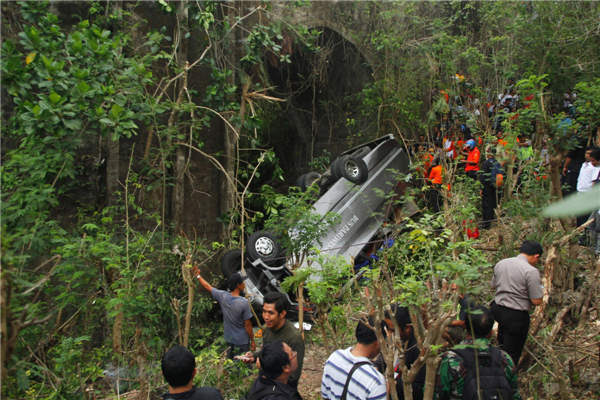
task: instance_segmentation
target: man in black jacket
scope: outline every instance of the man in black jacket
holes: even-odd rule
[[[483,186],[481,191],[482,201],[482,220],[480,226],[483,229],[489,229],[493,220],[495,219],[494,211],[497,206],[500,195],[499,187],[503,178],[503,171],[499,163],[495,158],[495,150],[494,146],[490,145],[486,149],[486,159],[481,166],[479,178]],[[497,176],[501,174],[501,178]]]
[[[404,360],[406,368],[410,369],[419,356],[420,352],[414,333],[410,315],[407,307],[397,307],[395,311],[395,318],[398,324],[400,330],[399,334],[405,347]],[[413,394],[413,400],[419,400],[423,399],[424,386],[425,382],[426,368],[424,364],[417,374],[412,384]],[[395,370],[398,374],[396,382],[396,388],[399,400],[404,400],[404,395],[402,377],[402,372],[397,365]]]
[[[296,390],[288,384],[289,377],[298,368],[297,354],[291,347],[284,342],[277,340],[265,345],[258,355],[258,359],[260,367],[259,377],[255,381],[246,398],[248,400],[258,400],[262,399],[275,400],[292,400]]]
[[[217,389],[210,387],[197,387],[193,385],[193,379],[196,373],[195,363],[195,359],[192,353],[184,346],[177,345],[168,350],[163,357],[161,363],[161,368],[170,390],[161,397],[165,400],[223,400],[221,394]]]

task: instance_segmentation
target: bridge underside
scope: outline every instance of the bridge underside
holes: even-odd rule
[[[282,161],[284,170],[293,171],[296,176],[307,171],[308,165],[326,149],[333,149],[333,156],[354,144],[365,140],[360,135],[368,132],[370,122],[361,120],[360,106],[362,101],[362,91],[372,80],[372,71],[368,62],[354,45],[337,32],[323,26],[314,26],[320,33],[317,43],[319,50],[315,52],[307,50],[301,43],[291,43],[291,63],[267,62],[267,75],[277,94],[287,100],[282,106],[284,110],[272,124],[273,138],[288,138],[280,143],[274,143],[277,150],[289,149],[289,137],[295,137],[297,151],[287,159]]]

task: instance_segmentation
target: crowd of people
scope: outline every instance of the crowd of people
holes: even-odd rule
[[[438,399],[491,399],[520,399],[517,382],[516,368],[528,334],[530,308],[541,303],[543,290],[537,265],[543,252],[541,244],[531,241],[524,241],[516,257],[501,260],[496,264],[491,285],[495,290],[495,297],[489,308],[475,303],[467,296],[462,296],[461,309],[450,329],[457,328],[463,333],[446,332],[453,337],[462,337],[462,341],[443,353],[437,373],[434,397]],[[195,267],[194,272],[199,282],[218,301],[223,312],[224,333],[230,358],[258,366],[258,373],[246,396],[246,400],[301,400],[297,385],[301,377],[305,349],[302,335],[287,318],[287,302],[284,296],[276,292],[265,295],[262,316],[265,323],[262,349],[256,351],[253,334],[247,327],[249,304],[243,296],[244,287],[243,278],[238,272],[229,279],[229,291],[222,291],[211,286]],[[392,304],[381,326],[376,328],[373,317],[359,320],[355,327],[355,345],[334,351],[324,363],[321,384],[321,397],[330,400],[360,399],[377,400],[388,398],[394,389],[400,399],[404,399],[402,368],[411,369],[421,354],[408,309]],[[164,377],[168,384],[168,392],[163,395],[164,400],[222,400],[222,394],[215,388],[194,386],[193,381],[196,373],[194,355],[184,346],[175,346],[164,354],[161,365]],[[382,347],[375,329],[380,329],[384,338],[395,332],[401,340],[404,352],[395,355],[395,364],[387,367],[380,354]],[[425,385],[426,367],[422,362],[411,386],[414,400],[423,399]],[[499,348],[491,345],[493,321],[498,321],[497,341]],[[393,368],[396,379],[395,386],[386,381],[385,374],[387,368]]]
[[[440,91],[448,107],[448,112],[440,116],[441,123],[434,127],[432,135],[427,138],[421,136],[416,144],[410,148],[413,159],[417,161],[423,180],[428,187],[425,197],[428,207],[436,213],[440,210],[443,197],[449,195],[454,173],[462,175],[481,182],[481,220],[477,226],[467,227],[469,237],[479,237],[479,229],[488,229],[495,218],[495,210],[501,197],[504,180],[506,173],[505,168],[507,161],[515,159],[525,160],[533,158],[532,140],[525,136],[518,136],[515,143],[509,146],[504,134],[502,121],[520,108],[529,108],[533,97],[526,97],[521,101],[512,85],[494,100],[484,106],[467,91],[451,100],[446,91]],[[482,127],[487,125],[491,127],[487,131],[493,133],[487,137],[474,134],[471,127]],[[464,82],[464,77],[458,73],[455,78],[459,84]],[[483,115],[481,111],[487,109],[487,113]]]
[[[256,351],[254,344],[254,333],[246,329],[251,317],[249,303],[243,295],[244,288],[243,277],[238,273],[234,273],[228,281],[229,291],[222,291],[211,286],[202,276],[196,266],[194,272],[199,282],[218,301],[223,314],[224,334],[228,349],[227,353],[230,358],[249,364],[256,364],[260,370],[257,378],[249,389],[246,400],[268,399],[273,400],[301,399],[298,389],[298,383],[302,371],[304,356],[304,339],[300,333],[287,318],[287,301],[280,293],[274,292],[265,295],[262,312],[264,322],[262,350]],[[194,357],[188,349],[178,345],[166,352],[162,359],[162,370],[169,389],[163,396],[163,400],[222,400],[221,392],[214,388],[193,386],[193,381],[196,371]]]
[[[534,99],[533,95],[522,98],[515,92],[514,85],[511,81],[509,88],[497,95],[494,101],[483,105],[466,90],[459,90],[461,95],[451,99],[445,90],[440,91],[448,107],[447,113],[439,115],[440,123],[433,128],[433,133],[426,139],[423,135],[409,150],[425,186],[425,203],[434,213],[441,210],[443,197],[449,198],[455,175],[462,175],[481,182],[480,203],[481,220],[476,224],[471,221],[463,221],[468,238],[478,238],[482,229],[489,229],[496,218],[496,209],[505,189],[504,182],[509,168],[516,173],[519,163],[530,162],[534,167],[533,174],[538,181],[547,180],[550,158],[547,137],[534,138],[543,146],[538,156],[534,158],[533,138],[526,135],[505,135],[503,122],[507,119],[516,121],[524,110],[530,108]],[[563,161],[561,180],[563,195],[589,191],[595,183],[600,182],[599,137],[594,138],[575,135],[570,141],[570,149]],[[577,112],[574,105],[577,94],[570,92],[564,94],[564,101],[556,108],[565,113],[561,125],[566,128],[572,125]],[[600,255],[600,217],[597,212],[591,216],[599,221],[588,228],[588,243],[596,247],[596,254]],[[584,223],[590,215],[582,215],[577,218],[578,227]],[[457,73],[455,78],[461,88],[465,77]],[[472,128],[478,127],[480,132],[489,132],[486,136],[473,133]],[[515,174],[517,180],[521,179],[520,174]],[[481,112],[487,109],[486,116]]]

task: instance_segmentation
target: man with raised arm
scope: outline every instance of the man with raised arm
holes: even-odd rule
[[[223,314],[224,334],[225,340],[229,348],[228,355],[230,358],[256,348],[251,320],[252,314],[248,300],[243,295],[245,287],[243,276],[237,272],[232,274],[227,281],[227,287],[229,291],[220,290],[213,287],[202,277],[198,268],[194,266],[194,274],[203,288],[210,292],[213,298],[218,301]]]

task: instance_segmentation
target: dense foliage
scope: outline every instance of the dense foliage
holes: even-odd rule
[[[535,138],[531,157],[506,157],[509,169],[494,255],[488,255],[465,236],[464,223],[478,218],[478,184],[450,174],[452,185],[440,214],[425,212],[421,219],[390,227],[397,239],[361,284],[413,308],[427,309],[437,327],[456,305],[456,293],[448,289],[452,283],[487,302],[486,269],[491,261],[514,253],[514,244],[526,236],[550,245],[567,232],[558,223],[541,218],[541,210],[559,193],[561,160],[577,139],[592,140],[600,124],[599,32],[600,2],[346,2],[326,7],[346,26],[340,34],[295,20],[292,11],[308,12],[313,5],[303,1],[286,4],[287,15],[270,2],[89,2],[84,3],[2,2],[2,45],[1,280],[2,396],[8,398],[80,398],[138,389],[144,394],[165,389],[157,364],[161,354],[172,344],[185,341],[198,357],[202,369],[198,383],[217,386],[229,397],[241,397],[248,386],[248,371],[223,358],[220,325],[209,296],[196,296],[186,277],[186,257],[214,272],[222,248],[242,245],[247,234],[268,226],[282,235],[299,263],[315,261],[327,267],[320,284],[305,281],[309,273],[298,274],[287,283],[302,293],[306,284],[321,312],[317,317],[324,344],[338,346],[347,339],[347,326],[370,306],[383,313],[383,306],[364,294],[332,293],[348,279],[351,267],[339,260],[324,259],[310,248],[325,227],[310,212],[310,198],[291,190],[289,197],[280,194],[299,174],[298,165],[323,172],[340,143],[353,144],[393,131],[407,148],[421,136],[430,143],[436,126],[460,117],[487,144],[496,138],[486,107],[509,87],[528,102],[527,107],[501,117],[506,140],[522,135]],[[563,289],[589,288],[592,275],[568,270],[582,262],[567,245],[561,253]],[[408,195],[423,206],[419,159],[413,159]],[[553,358],[546,335],[538,364],[547,369],[568,361],[561,355]],[[566,373],[542,380],[529,379],[530,393],[565,379]],[[564,92],[577,92],[573,121],[561,107]],[[479,119],[460,113],[466,100],[482,111]],[[440,346],[432,341],[424,351],[434,359]],[[541,163],[543,150],[550,154],[549,163]],[[294,226],[298,235],[286,236]]]

